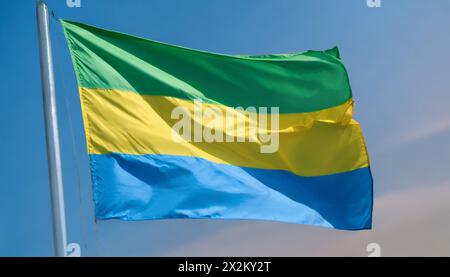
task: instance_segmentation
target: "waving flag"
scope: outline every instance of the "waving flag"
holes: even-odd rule
[[[63,20],[62,24],[72,57],[78,82],[93,184],[97,219],[117,218],[127,220],[186,218],[253,219],[280,221],[352,230],[371,228],[372,214],[372,180],[366,148],[360,126],[352,119],[353,101],[347,73],[336,48],[325,51],[312,51],[288,54],[253,56],[217,54],[175,46]]]

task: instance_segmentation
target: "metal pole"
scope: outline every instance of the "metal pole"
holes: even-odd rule
[[[54,248],[56,257],[65,257],[67,244],[64,205],[63,186],[60,151],[59,135],[57,118],[57,114],[55,92],[55,84],[53,70],[53,66],[49,26],[49,18],[47,5],[41,1],[37,1],[37,15],[38,31],[40,54],[40,63],[44,109],[46,136],[47,153],[49,174],[51,195],[52,214],[53,224]]]

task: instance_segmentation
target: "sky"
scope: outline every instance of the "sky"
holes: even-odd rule
[[[355,117],[361,124],[368,147],[374,181],[375,201],[373,230],[352,232],[283,223],[222,220],[172,220],[125,222],[117,220],[95,221],[89,171],[76,81],[67,47],[59,24],[55,19],[50,23],[57,85],[57,102],[61,140],[68,241],[80,243],[84,256],[363,256],[367,256],[366,246],[370,243],[379,243],[382,256],[450,256],[450,77],[450,0],[382,0],[381,8],[368,8],[365,0],[226,0],[81,0],[81,8],[69,8],[64,0],[46,0],[56,17],[79,21],[105,28],[164,42],[207,51],[230,54],[265,54],[327,49],[337,45],[348,71],[355,101]],[[36,0],[16,0],[3,3],[0,13],[0,76],[2,83],[0,97],[0,256],[53,256],[50,196],[46,153],[35,12]]]

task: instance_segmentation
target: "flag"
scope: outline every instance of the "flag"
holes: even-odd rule
[[[186,218],[243,219],[280,221],[349,230],[371,229],[373,195],[368,156],[360,125],[353,119],[353,100],[347,72],[340,58],[338,49],[258,56],[220,54],[180,47],[107,30],[63,19],[61,23],[70,49],[78,84],[93,186],[96,218],[134,220]]]

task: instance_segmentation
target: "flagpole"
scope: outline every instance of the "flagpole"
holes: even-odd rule
[[[63,188],[60,148],[56,101],[55,94],[55,82],[54,78],[50,36],[49,25],[49,17],[47,5],[41,1],[37,1],[37,10],[38,36],[40,52],[40,63],[44,109],[46,137],[47,154],[51,196],[53,230],[53,236],[55,255],[56,257],[66,257],[66,247],[67,243]]]

